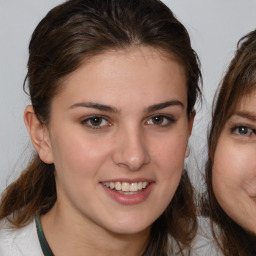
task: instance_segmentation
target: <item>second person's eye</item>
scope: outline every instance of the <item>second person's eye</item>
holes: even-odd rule
[[[245,126],[239,126],[232,129],[232,130],[234,134],[240,135],[249,136],[254,133],[255,134],[256,134],[256,130],[253,129]]]

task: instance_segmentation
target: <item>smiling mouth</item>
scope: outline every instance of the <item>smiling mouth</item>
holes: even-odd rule
[[[134,182],[130,183],[126,182],[104,182],[102,183],[104,186],[113,190],[115,190],[120,193],[130,195],[135,194],[145,189],[149,186],[150,183],[145,181],[143,182]]]

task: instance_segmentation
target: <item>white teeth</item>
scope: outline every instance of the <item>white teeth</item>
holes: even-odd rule
[[[147,188],[145,187],[149,184],[147,182],[143,182],[142,185],[143,190],[145,188]]]
[[[116,182],[115,184],[115,188],[117,191],[122,190],[122,184],[120,182]]]
[[[130,186],[130,191],[134,192],[138,191],[138,184],[136,183],[131,183]]]
[[[130,183],[126,182],[105,182],[103,183],[106,187],[117,190],[117,191],[128,192],[137,192],[141,190],[146,188],[149,184],[149,182],[145,182],[147,181],[143,182],[134,182]]]
[[[112,181],[110,184],[110,188],[113,189],[115,188],[115,185]]]
[[[129,192],[130,190],[130,184],[126,182],[123,182],[122,185],[122,191],[125,192]]]

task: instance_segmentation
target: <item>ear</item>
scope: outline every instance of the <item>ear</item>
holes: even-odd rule
[[[48,164],[54,163],[53,162],[53,160],[51,146],[50,138],[48,129],[43,123],[39,121],[36,115],[32,106],[33,105],[30,105],[26,107],[24,114],[24,118],[25,124],[30,135],[31,141],[39,156],[42,161]]]
[[[194,120],[196,114],[195,110],[192,110],[189,117],[189,122],[188,127],[189,137],[191,135],[193,126]]]

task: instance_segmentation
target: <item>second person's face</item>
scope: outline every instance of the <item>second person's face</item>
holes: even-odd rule
[[[147,230],[154,221],[161,215],[172,199],[181,178],[187,143],[193,120],[189,123],[187,115],[187,97],[186,78],[184,68],[175,61],[163,56],[160,51],[145,47],[132,49],[113,51],[94,57],[69,76],[65,82],[64,88],[53,100],[49,125],[50,151],[56,170],[57,200],[56,206],[63,214],[67,214],[77,222],[84,223],[116,233],[130,234]]]
[[[247,96],[244,96],[232,116],[228,119],[220,136],[215,153],[212,177],[213,189],[217,200],[225,212],[236,222],[246,229],[256,234],[256,91]]]

